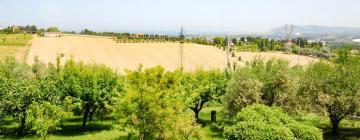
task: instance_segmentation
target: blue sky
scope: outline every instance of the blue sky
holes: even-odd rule
[[[355,27],[360,27],[360,0],[0,0],[0,26],[34,24],[42,27],[57,26],[64,30],[74,30],[78,31],[82,29],[87,28],[98,31],[113,31],[152,32],[173,32],[178,30],[181,25],[189,32],[218,33],[265,32],[275,27],[281,26],[285,24],[306,25],[342,26]]]

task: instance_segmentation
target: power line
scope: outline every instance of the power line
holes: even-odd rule
[[[183,47],[185,40],[184,30],[183,27],[181,27],[179,39],[180,41],[180,66],[182,70],[183,68]]]

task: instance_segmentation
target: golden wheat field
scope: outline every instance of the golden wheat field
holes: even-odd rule
[[[57,55],[63,54],[62,61],[63,62],[72,57],[77,61],[82,61],[86,63],[95,62],[95,63],[104,64],[118,70],[120,72],[124,72],[125,69],[136,69],[141,64],[145,67],[152,67],[157,65],[161,65],[167,70],[174,70],[180,67],[180,45],[177,43],[116,43],[112,39],[103,37],[71,35],[66,35],[62,37],[34,37],[27,59],[27,63],[31,64],[34,62],[33,57],[38,56],[40,60],[46,63],[55,63]],[[226,57],[226,52],[212,46],[193,44],[184,44],[183,65],[184,69],[190,71],[201,68],[206,70],[209,69],[225,69],[227,60]],[[291,66],[297,64],[298,56],[289,54],[275,53],[237,52],[232,61],[237,62],[238,65],[243,65],[245,61],[249,61],[258,55],[266,60],[272,58],[281,58],[289,60]],[[300,64],[304,65],[317,59],[300,55]],[[241,56],[242,61],[237,61],[237,56]]]

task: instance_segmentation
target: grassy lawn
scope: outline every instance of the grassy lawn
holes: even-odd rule
[[[6,57],[14,57],[20,61],[25,61],[26,57],[29,47],[29,42],[32,38],[32,35],[26,34],[0,34],[0,59],[2,59]]]
[[[81,116],[76,116],[70,119],[69,119],[61,125],[60,124],[61,129],[51,133],[47,137],[48,140],[60,140],[64,139],[69,140],[67,139],[76,140],[126,140],[128,135],[127,133],[119,130],[113,119],[110,118],[101,120],[97,120],[93,122],[89,123],[86,131],[81,131],[81,126],[82,120]],[[222,137],[222,133],[217,129],[215,124],[210,124],[210,115],[212,110],[217,111],[217,119],[221,120],[221,113],[222,108],[219,106],[205,107],[204,108],[199,116],[203,122],[203,124],[200,130],[200,139],[213,140],[219,140],[223,139]],[[32,135],[28,136],[22,137],[17,136],[17,133],[19,125],[16,120],[11,118],[7,118],[0,122],[0,139],[16,139],[39,140],[43,138]],[[198,138],[189,138],[195,140]],[[134,137],[131,139],[139,139]],[[192,111],[188,113],[193,113]]]
[[[51,133],[47,137],[48,140],[60,140],[64,139],[77,140],[124,140],[128,139],[128,135],[126,132],[120,131],[112,118],[103,119],[94,121],[89,123],[86,131],[81,131],[81,126],[82,120],[81,116],[76,116],[70,119],[69,119],[60,125],[62,129]],[[330,122],[328,118],[319,116],[312,114],[305,114],[307,115],[297,116],[294,117],[296,120],[305,124],[313,125],[323,129],[324,135],[324,139],[331,140],[360,140],[360,120],[352,119],[346,119],[342,120],[340,124],[339,135],[337,136],[332,135]],[[213,140],[220,140],[224,139],[222,135],[221,128],[215,123],[210,123],[211,111],[213,110],[217,112],[217,121],[219,122],[224,116],[221,106],[214,104],[210,104],[210,106],[205,106],[199,115],[201,122],[202,126],[200,130],[200,139]],[[15,119],[7,118],[0,122],[0,139],[20,139],[39,140],[43,138],[32,135],[23,137],[19,137],[16,135],[17,129],[19,125]],[[137,137],[133,137],[130,139],[138,139]],[[198,138],[189,138],[195,140]],[[189,111],[190,114],[194,112]]]
[[[88,123],[87,130],[85,131],[81,131],[81,117],[77,116],[70,119],[65,122],[60,126],[62,130],[58,130],[47,136],[47,140],[60,140],[64,139],[69,140],[67,139],[76,140],[101,140],[105,139],[106,140],[127,140],[127,133],[121,131],[115,128],[114,127],[113,121],[107,120],[96,121]],[[33,135],[26,136],[24,137],[20,137],[16,135],[18,128],[19,124],[14,119],[8,118],[0,122],[0,139],[26,139],[33,140],[44,139]]]

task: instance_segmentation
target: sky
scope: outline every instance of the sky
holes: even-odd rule
[[[348,27],[360,27],[360,0],[0,0],[0,27],[5,27],[11,25],[35,25],[42,27],[56,26],[63,30],[72,31],[70,30],[79,31],[86,28],[96,31],[135,32],[165,33],[178,31],[182,25],[188,33],[245,33],[266,32],[273,28],[287,24],[302,25],[345,26]]]

